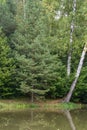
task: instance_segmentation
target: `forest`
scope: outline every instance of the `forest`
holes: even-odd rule
[[[0,0],[0,99],[12,99],[22,97],[28,97],[33,100],[36,99],[62,99],[66,102],[72,101],[77,102],[87,103],[87,44],[87,0],[81,1],[83,0],[24,0]]]

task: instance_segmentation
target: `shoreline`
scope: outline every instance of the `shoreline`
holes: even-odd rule
[[[70,102],[68,103],[64,103],[59,100],[50,100],[42,101],[44,100],[33,102],[32,104],[29,100],[21,99],[16,99],[6,100],[2,99],[4,100],[0,100],[0,111],[6,111],[4,110],[10,111],[14,110],[14,111],[18,110],[29,109],[37,109],[48,110],[46,109],[51,110],[51,109],[58,110],[69,110],[78,109],[82,108],[83,104],[79,104]]]

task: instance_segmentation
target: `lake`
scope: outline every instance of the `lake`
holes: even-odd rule
[[[0,130],[87,130],[87,110],[85,109],[79,109],[81,110],[77,110],[67,111],[69,110],[61,111],[58,110],[54,111],[50,111],[34,110],[26,110],[14,112],[0,112]]]

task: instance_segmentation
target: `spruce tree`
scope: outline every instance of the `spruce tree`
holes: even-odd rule
[[[13,91],[12,93],[13,89],[11,85],[10,87],[11,79],[12,74],[13,76],[14,70],[14,66],[15,68],[13,58],[11,56],[11,50],[7,41],[8,41],[4,34],[3,33],[1,29],[0,30],[0,97],[8,97],[14,93]]]
[[[59,67],[63,65],[58,57],[58,54],[53,53],[53,52],[49,43],[48,40],[51,34],[50,35],[49,27],[50,23],[47,22],[50,22],[48,17],[41,3],[42,2],[36,1],[38,2],[30,0],[27,2],[26,13],[26,18],[22,17],[20,17],[25,19],[21,19],[21,24],[18,24],[18,28],[15,33],[14,36],[13,41],[15,45],[15,52],[17,63],[18,63],[17,70],[19,78],[20,86],[20,90],[25,93],[36,93],[40,95],[43,95],[50,90],[51,87],[54,86],[54,83],[57,82],[59,77],[60,77],[59,72],[62,69]],[[19,18],[18,16],[17,14],[17,18]]]

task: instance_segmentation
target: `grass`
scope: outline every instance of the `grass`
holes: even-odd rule
[[[60,103],[50,101],[48,102],[49,101],[45,102],[43,101],[39,103],[40,102],[32,103],[31,103],[27,101],[28,102],[21,100],[23,101],[19,100],[10,100],[12,101],[6,100],[5,101],[3,100],[1,101],[0,102],[0,111],[10,111],[14,110],[12,111],[27,109],[37,109],[48,110],[46,109],[50,110],[48,109],[54,109],[55,110],[59,109],[63,110],[68,109],[68,110],[80,108],[83,106],[80,104],[70,103],[72,102],[68,103],[64,103],[58,102]]]
[[[30,104],[20,103],[13,103],[9,104],[5,103],[0,103],[0,111],[9,110],[21,110],[31,108],[38,108],[40,106],[36,104],[32,104],[28,103]]]
[[[70,102],[68,103],[62,103],[61,102],[60,107],[64,109],[70,109],[68,110],[75,109],[82,108],[82,104],[78,104]]]
[[[73,103],[69,102],[71,103],[65,103],[51,104],[47,104],[42,107],[45,108],[50,108],[59,109],[66,110],[66,109],[70,110],[75,109],[82,108],[82,105],[81,104],[77,104]]]

